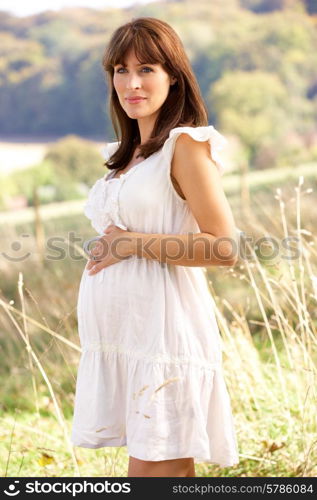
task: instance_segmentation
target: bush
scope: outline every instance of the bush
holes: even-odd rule
[[[65,182],[69,182],[73,183],[82,182],[88,186],[103,175],[103,161],[100,154],[96,149],[95,145],[89,141],[85,140],[73,135],[68,135],[50,147],[45,157],[52,165],[56,173],[56,176]]]
[[[25,169],[15,171],[11,174],[3,178],[2,185],[5,186],[0,197],[0,209],[6,209],[8,198],[18,195],[24,195],[27,199],[28,206],[33,206],[34,188],[37,188],[40,203],[43,204],[52,202],[65,201],[83,198],[87,193],[91,185],[99,178],[105,174],[106,170],[103,166],[103,160],[95,145],[90,141],[81,139],[75,136],[67,136],[49,148],[47,153],[41,163]]]

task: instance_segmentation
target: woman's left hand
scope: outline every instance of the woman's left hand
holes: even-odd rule
[[[89,259],[85,268],[89,270],[88,274],[91,275],[95,274],[104,268],[120,261],[128,258],[132,255],[130,251],[131,245],[131,237],[127,238],[127,236],[123,237],[123,234],[130,232],[112,224],[104,230],[105,236],[101,236],[97,243],[91,251],[90,253],[94,258]]]

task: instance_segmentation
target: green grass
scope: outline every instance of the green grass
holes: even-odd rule
[[[301,235],[301,258],[292,262],[294,268],[279,255],[274,264],[263,262],[255,253],[252,260],[240,260],[234,268],[208,268],[207,276],[215,305],[215,312],[224,344],[223,363],[226,383],[230,396],[239,445],[240,463],[233,467],[222,468],[212,464],[196,464],[196,477],[240,476],[245,477],[314,477],[317,473],[317,414],[316,410],[317,340],[317,240],[314,232],[317,222],[317,214],[312,208],[316,203],[316,193],[306,191],[314,187],[314,181],[305,178],[304,183],[296,193],[292,179],[281,187],[284,209],[274,191],[265,189],[251,193],[252,212],[246,218],[240,208],[236,194],[228,199],[234,210],[237,226],[253,237],[271,235],[280,240],[287,233]],[[97,450],[72,447],[69,442],[79,355],[76,310],[78,286],[84,263],[84,257],[80,260],[39,261],[36,255],[33,260],[11,263],[3,259],[1,263],[0,349],[1,353],[0,382],[2,388],[0,469],[3,476],[79,476],[98,477],[127,475],[128,456],[126,448],[102,448]],[[88,220],[82,214],[69,213],[43,219],[45,235],[66,236],[72,229],[84,238],[95,235]],[[31,234],[29,245],[35,245],[32,222],[8,225],[6,235],[0,240],[5,251],[23,230]],[[31,352],[26,349],[28,338],[31,346]],[[297,233],[298,228],[307,232]]]
[[[250,171],[248,175],[248,183],[251,193],[257,194],[266,192],[271,193],[274,188],[287,185],[292,187],[297,184],[300,176],[303,176],[309,182],[312,187],[317,187],[316,171],[317,167],[317,163],[312,163],[290,167],[268,169],[257,171]],[[40,207],[41,219],[46,220],[63,217],[72,217],[82,213],[86,197],[82,200],[79,200],[47,204]],[[13,224],[21,224],[32,223],[34,219],[34,207],[28,207],[22,210],[7,212],[0,212],[0,223]],[[239,194],[240,186],[240,176],[237,174],[225,174],[222,179],[223,186],[226,193],[230,198]]]

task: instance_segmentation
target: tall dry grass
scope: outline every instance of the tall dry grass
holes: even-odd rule
[[[231,401],[239,445],[240,463],[234,467],[222,469],[215,465],[203,464],[196,465],[196,476],[315,476],[317,472],[317,449],[316,372],[317,367],[316,324],[317,277],[316,236],[313,231],[316,223],[316,196],[300,177],[297,187],[286,186],[272,194],[258,192],[251,196],[252,211],[240,215],[237,200],[232,200],[238,227],[254,240],[246,245],[248,258],[241,258],[234,268],[208,269],[208,278],[223,342],[223,366]],[[5,260],[1,264],[2,279],[0,307],[1,335],[1,385],[3,394],[1,412],[1,471],[4,476],[126,476],[127,471],[127,448],[108,448],[96,450],[73,448],[69,440],[77,369],[80,351],[77,335],[76,303],[79,280],[84,264],[84,255],[79,244],[74,244],[81,260],[65,259],[53,262],[42,261],[35,252],[25,261],[14,264]],[[292,235],[299,239],[292,243],[292,252],[281,248],[274,259],[267,259],[264,251],[271,252],[271,243],[265,242],[257,249],[253,243],[263,236],[272,237],[279,242]],[[82,230],[82,218],[76,222],[74,216],[45,224],[46,234],[51,234],[62,226],[65,233],[76,224],[84,239],[92,234],[87,224]],[[2,248],[9,248],[12,241],[18,239],[21,228],[8,226]],[[29,248],[36,247],[32,237],[27,239]],[[293,254],[294,248],[298,254],[294,260],[285,258]]]

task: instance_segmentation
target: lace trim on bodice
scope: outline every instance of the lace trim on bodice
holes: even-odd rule
[[[123,229],[127,230],[128,228],[123,222],[120,215],[119,198],[119,193],[123,184],[122,182],[116,182],[122,179],[109,179],[114,181],[115,183],[111,183],[111,188],[109,181],[107,183],[104,178],[100,178],[94,185],[89,192],[87,201],[84,207],[84,213],[91,221],[92,227],[100,234],[102,234],[108,225],[113,224]]]

